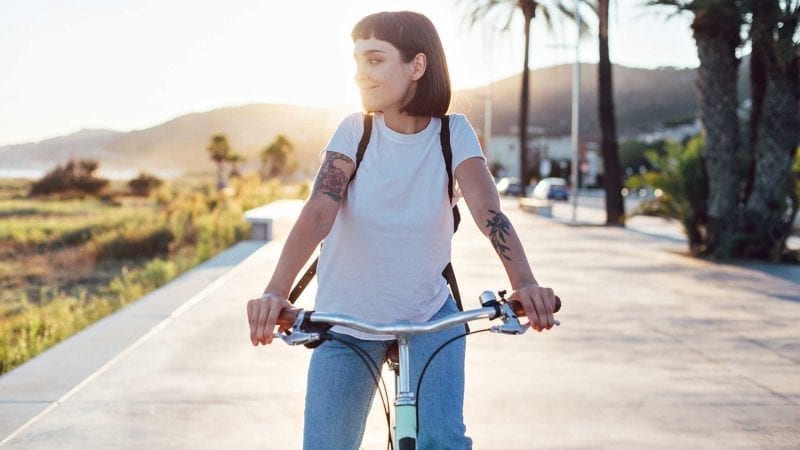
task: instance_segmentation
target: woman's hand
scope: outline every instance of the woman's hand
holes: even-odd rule
[[[555,295],[553,290],[549,288],[539,286],[535,284],[529,284],[521,286],[514,290],[509,299],[516,300],[520,302],[523,306],[532,328],[540,332],[545,329],[550,330],[554,324]]]
[[[250,335],[251,341],[254,346],[258,346],[259,343],[265,345],[270,344],[273,339],[273,335],[281,310],[291,307],[286,297],[267,291],[263,295],[257,299],[249,300],[247,304],[247,311],[250,327]]]

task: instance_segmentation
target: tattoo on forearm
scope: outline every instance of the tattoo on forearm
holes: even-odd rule
[[[346,177],[345,172],[336,165],[336,161],[342,161],[348,164],[353,164],[351,159],[344,155],[334,152],[328,152],[328,153],[317,176],[312,192],[312,196],[319,192],[329,197],[340,204],[346,188]]]
[[[490,220],[488,220],[486,226],[489,227],[490,240],[497,253],[503,258],[507,260],[512,260],[506,253],[511,249],[506,245],[506,239],[509,235],[509,230],[511,224],[507,217],[502,212],[491,210],[488,211],[495,216]]]

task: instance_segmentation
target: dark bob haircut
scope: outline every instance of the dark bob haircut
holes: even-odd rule
[[[398,12],[381,12],[364,17],[355,26],[351,34],[353,41],[373,38],[389,42],[398,49],[404,62],[409,62],[419,53],[425,54],[427,61],[426,71],[417,84],[415,95],[401,111],[412,116],[426,116],[441,117],[446,114],[450,104],[451,92],[449,73],[444,52],[440,38],[432,22],[425,16],[415,12],[402,11]]]

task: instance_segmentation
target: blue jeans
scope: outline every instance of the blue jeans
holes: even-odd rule
[[[304,450],[351,450],[358,449],[363,437],[366,421],[376,390],[374,378],[363,362],[351,348],[335,340],[328,340],[313,351],[308,375],[304,423]],[[418,402],[419,428],[417,449],[472,449],[472,440],[465,435],[466,430],[463,417],[465,338],[460,338],[438,353],[426,371]],[[416,390],[420,372],[432,353],[446,341],[464,332],[462,325],[437,333],[411,337],[410,353],[412,390]],[[366,341],[342,334],[334,334],[339,338],[358,346],[366,352],[380,369],[391,341]],[[459,311],[451,297],[431,320]],[[386,385],[391,391],[391,382]]]

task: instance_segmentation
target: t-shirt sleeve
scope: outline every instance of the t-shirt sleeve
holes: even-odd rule
[[[476,157],[485,159],[479,141],[475,132],[471,125],[464,115],[458,114],[453,114],[450,119],[451,137],[451,144],[453,157],[452,164],[453,172],[457,168],[460,163],[470,158]]]
[[[355,113],[344,118],[323,150],[325,152],[331,151],[341,153],[349,157],[355,162],[357,153],[357,147],[363,133],[363,113]]]

